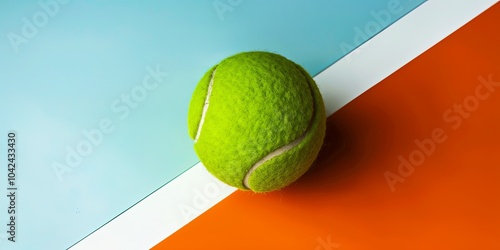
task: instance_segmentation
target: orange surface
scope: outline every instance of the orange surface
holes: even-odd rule
[[[238,191],[157,245],[155,249],[500,249],[500,3],[496,5],[329,117],[326,142],[317,161],[311,170],[295,184],[281,191],[265,194]],[[490,80],[495,86],[486,87],[479,78]]]

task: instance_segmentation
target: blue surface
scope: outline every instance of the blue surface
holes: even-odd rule
[[[17,243],[10,243],[1,232],[0,249],[62,249],[73,244],[179,174],[198,162],[187,133],[186,114],[192,91],[204,72],[223,58],[241,51],[262,50],[279,53],[303,65],[313,76],[424,1],[389,1],[271,1],[119,1],[43,0],[39,1],[0,1],[0,73],[0,138],[6,138],[9,130],[18,131],[18,208]],[[0,196],[0,222],[5,226],[8,219],[6,196]],[[0,186],[6,187],[6,169],[2,168]],[[6,152],[6,140],[0,146],[0,152]],[[6,162],[6,153],[0,153],[0,162]],[[149,71],[165,72],[152,77]]]

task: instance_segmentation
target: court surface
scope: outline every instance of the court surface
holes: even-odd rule
[[[359,47],[314,76],[325,100],[328,116],[325,143],[313,167],[297,182],[280,191],[262,194],[234,190],[212,178],[199,163],[180,175],[76,244],[71,249],[111,248],[130,249],[144,248],[163,249],[500,249],[500,219],[500,157],[500,52],[500,4],[495,1],[427,1]]]

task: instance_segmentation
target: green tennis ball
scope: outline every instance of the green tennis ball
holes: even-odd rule
[[[243,190],[251,190],[255,192],[265,192],[280,189],[292,183],[305,173],[314,161],[322,145],[326,126],[326,118],[323,100],[316,84],[309,74],[300,66],[282,56],[266,52],[245,52],[227,58],[211,68],[202,78],[193,93],[188,112],[188,128],[190,137],[194,140],[194,148],[198,156],[208,171],[223,182]]]

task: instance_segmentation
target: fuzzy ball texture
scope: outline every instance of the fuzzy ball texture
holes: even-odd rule
[[[244,52],[227,58],[210,69],[203,77],[193,93],[188,114],[188,128],[190,137],[195,141],[194,147],[198,156],[209,172],[222,181],[237,188],[257,192],[265,192],[283,188],[296,180],[305,173],[314,161],[321,147],[325,133],[326,119],[324,104],[317,86],[309,74],[300,66],[280,55],[267,52]]]

